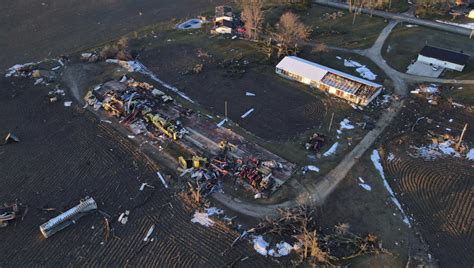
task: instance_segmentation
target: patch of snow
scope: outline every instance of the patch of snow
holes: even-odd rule
[[[354,129],[354,127],[351,123],[346,117],[345,119],[340,122],[340,129],[338,130],[350,129],[348,130],[353,129]]]
[[[242,119],[247,117],[249,115],[254,111],[254,108],[252,108],[249,110],[241,116]]]
[[[344,66],[356,68],[356,70],[359,74],[362,77],[369,80],[375,80],[377,77],[377,75],[373,73],[370,69],[356,61],[352,60],[348,60],[344,59]]]
[[[284,241],[282,241],[276,244],[276,249],[270,249],[267,254],[273,257],[278,257],[285,256],[289,255],[294,248],[293,246],[288,243]]]
[[[359,187],[360,186],[366,190],[369,191],[371,191],[371,186],[367,184],[363,183],[359,183]]]
[[[246,92],[246,96],[257,96],[255,94],[250,92]]]
[[[469,152],[467,153],[466,158],[466,159],[470,160],[474,160],[474,148],[471,148]]]
[[[351,60],[348,60],[344,59],[344,66],[347,67],[360,67],[363,65],[359,63],[359,62]]]
[[[191,220],[192,223],[198,223],[206,227],[210,227],[214,225],[214,221],[208,217],[210,216],[205,212],[197,212],[197,210],[194,214],[192,219]]]
[[[334,154],[336,151],[338,146],[338,142],[335,143],[331,146],[329,150],[324,153],[323,156],[327,157]]]
[[[194,101],[185,94],[175,87],[162,81],[158,77],[139,61],[121,61],[114,59],[107,59],[106,62],[118,64],[126,69],[130,72],[137,72],[145,75],[149,77],[153,80],[159,83],[164,87],[172,91],[177,94],[184,99],[192,103],[194,103]]]
[[[374,166],[378,171],[383,181],[384,186],[387,190],[389,193],[391,197],[391,199],[397,207],[401,213],[403,222],[407,224],[410,228],[411,226],[410,222],[399,202],[395,196],[393,191],[385,177],[383,168],[381,164],[381,159],[379,154],[377,150],[373,150],[371,157],[372,163],[373,161]]]
[[[420,157],[424,159],[425,160],[434,160],[441,157],[447,156],[460,157],[460,154],[451,146],[453,146],[455,142],[450,140],[437,144],[431,144],[419,147],[412,146],[414,147],[416,152],[413,156],[416,157]]]
[[[34,84],[35,85],[41,84],[44,80],[42,79],[44,78],[40,78],[36,79],[36,80]]]
[[[268,253],[267,248],[269,245],[260,234],[259,236],[255,236],[253,239],[253,242],[254,248],[257,252],[258,253],[264,256],[267,256]]]

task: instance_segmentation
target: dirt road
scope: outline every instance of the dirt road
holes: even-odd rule
[[[64,53],[66,54],[77,49],[90,46],[116,38],[144,26],[176,18],[183,18],[194,16],[205,10],[212,10],[213,6],[227,2],[222,0],[186,0],[168,1],[144,0],[140,1],[126,0],[108,0],[104,1],[86,0],[57,1],[51,0],[33,1],[27,0],[20,0],[16,1],[0,1],[0,8],[2,12],[0,18],[0,71],[14,64],[38,60]]]

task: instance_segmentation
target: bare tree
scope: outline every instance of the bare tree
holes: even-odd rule
[[[262,9],[263,5],[263,0],[240,0],[240,4],[242,7],[242,12],[241,17],[243,22],[246,29],[245,36],[250,39],[254,40],[258,39],[262,29],[263,17],[263,13]]]
[[[295,53],[297,52],[298,46],[301,42],[307,40],[311,32],[311,28],[306,25],[300,21],[299,16],[291,12],[286,12],[281,16],[278,24],[276,25],[275,30],[272,34],[275,40],[278,44],[279,51],[278,56],[284,55],[288,55],[291,50]]]

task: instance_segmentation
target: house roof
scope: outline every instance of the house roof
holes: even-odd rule
[[[424,56],[427,57],[434,58],[440,60],[457,64],[461,65],[465,65],[469,59],[469,55],[449,50],[430,46],[427,45],[421,50],[419,54]]]
[[[286,56],[275,68],[283,69],[290,72],[310,79],[314,81],[321,81],[325,75],[329,72],[353,81],[358,82],[365,85],[377,88],[382,87],[382,85],[357,77],[351,75],[316,63],[294,56]]]

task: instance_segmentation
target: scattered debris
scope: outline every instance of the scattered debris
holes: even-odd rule
[[[64,104],[65,107],[70,107],[72,105],[72,101],[65,101]]]
[[[41,225],[40,230],[44,237],[48,238],[57,232],[76,222],[80,218],[85,215],[97,209],[97,205],[94,199],[89,197],[84,198],[86,199],[80,201],[80,204],[70,209],[56,217]]]
[[[11,133],[8,133],[4,140],[4,145],[10,143],[16,142],[20,142],[20,139],[14,134],[10,132]]]
[[[326,139],[325,135],[318,133],[314,133],[305,144],[305,149],[308,150],[316,152],[319,152],[320,150],[324,145],[326,141]]]
[[[224,119],[216,125],[219,127],[222,127],[225,122],[226,124],[227,120],[226,118]]]
[[[254,111],[254,108],[252,108],[249,110],[241,116],[242,119],[247,117],[249,115]]]
[[[313,165],[309,165],[304,167],[303,168],[303,174],[309,171],[318,172],[321,170],[317,167]]]
[[[26,213],[27,213],[28,207],[23,205],[17,200],[13,203],[6,203],[0,206],[0,228],[7,227],[10,222],[14,221],[19,217],[23,218]]]
[[[128,217],[130,213],[130,211],[129,210],[125,210],[125,212],[121,213],[118,219],[118,222],[124,225],[128,222]]]
[[[155,187],[147,183],[142,183],[139,189],[139,191],[142,191],[146,188],[144,187],[148,187],[154,189],[155,189]]]
[[[158,173],[157,171],[157,174],[165,188],[168,188],[168,186],[164,178],[159,171]]]
[[[144,242],[148,242],[155,228],[155,224],[153,224],[149,229],[144,239],[143,240]]]
[[[344,119],[340,122],[340,126],[339,130],[341,130],[341,131],[345,129],[352,130],[350,129],[354,129],[354,127],[349,120],[349,119],[346,118]]]
[[[334,143],[323,155],[325,157],[327,157],[331,155],[335,154],[336,151],[339,144],[338,142]]]
[[[387,251],[381,247],[376,236],[370,233],[363,237],[350,233],[348,224],[340,224],[335,226],[334,233],[323,233],[322,228],[316,224],[318,218],[314,209],[308,206],[300,206],[287,209],[278,209],[279,217],[275,218],[266,218],[255,227],[243,233],[246,234],[252,234],[252,242],[255,250],[260,254],[264,256],[281,257],[294,252],[300,257],[294,264],[299,267],[304,261],[308,264],[325,264],[330,266],[334,266],[336,261],[351,259],[361,255],[370,254],[386,253]],[[269,241],[281,241],[273,245],[265,239],[266,236],[272,239]]]
[[[474,148],[471,148],[467,154],[466,155],[466,159],[469,160],[474,160]]]
[[[197,223],[198,223],[206,227],[210,227],[214,225],[215,222],[208,217],[210,216],[219,215],[223,214],[223,211],[214,207],[209,208],[205,209],[205,212],[200,212],[196,211],[193,216],[193,217],[190,222]]]
[[[247,92],[246,91],[246,96],[256,96],[256,94],[255,93]]]

